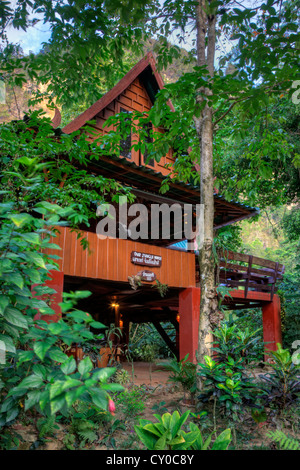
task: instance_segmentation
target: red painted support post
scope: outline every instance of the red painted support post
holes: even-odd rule
[[[176,333],[175,340],[177,355],[177,361],[179,357],[180,344],[179,346],[179,329],[177,329],[175,335]]]
[[[280,311],[280,300],[278,295],[274,295],[272,302],[268,302],[262,306],[263,320],[263,334],[264,342],[268,344],[265,345],[265,351],[271,350],[275,351],[277,348],[276,344],[278,343],[282,344],[281,320]],[[265,353],[265,360],[268,360],[268,355]]]
[[[123,346],[122,347],[123,351],[123,355],[125,358],[128,352],[129,339],[130,329],[130,323],[126,317],[125,317],[123,321],[122,338],[122,342]]]
[[[51,294],[50,304],[49,305],[56,313],[52,315],[42,315],[38,312],[34,319],[40,319],[44,320],[48,322],[56,322],[62,317],[61,309],[58,304],[62,302],[62,297],[64,281],[64,273],[59,271],[50,271],[48,275],[52,278],[46,281],[45,285],[55,290],[56,293]],[[34,285],[32,289],[34,295]]]
[[[196,364],[196,352],[198,349],[198,333],[200,309],[200,288],[196,287],[189,287],[179,293],[179,312],[180,316],[179,327],[179,358],[180,360],[184,358],[186,354],[189,354],[188,360]]]

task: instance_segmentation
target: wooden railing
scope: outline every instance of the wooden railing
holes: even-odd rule
[[[272,300],[274,294],[277,290],[276,282],[282,279],[285,268],[282,264],[254,256],[245,254],[226,251],[223,254],[219,255],[219,264],[216,270],[216,278],[217,284],[235,288],[244,288],[244,295],[246,299],[248,292],[250,290],[265,292],[269,292]]]

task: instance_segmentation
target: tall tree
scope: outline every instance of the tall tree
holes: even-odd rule
[[[200,362],[205,355],[209,354],[209,344],[211,341],[211,324],[210,317],[216,314],[218,307],[218,302],[215,283],[215,266],[213,256],[213,252],[214,232],[213,228],[214,222],[214,185],[213,162],[213,109],[209,101],[212,91],[209,86],[204,86],[197,90],[197,96],[196,101],[200,111],[194,117],[195,128],[199,142],[200,152],[200,200],[204,207],[203,218],[200,222],[203,226],[203,246],[200,246],[200,253],[199,257],[200,267],[200,277],[201,297],[199,331],[198,355]],[[199,67],[204,67],[208,70],[210,81],[214,76],[214,68],[216,44],[216,7],[212,8],[203,0],[199,0],[196,9],[197,47],[197,63]]]

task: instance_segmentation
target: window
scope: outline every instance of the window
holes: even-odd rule
[[[124,122],[124,125],[120,127],[120,131],[123,132],[128,132],[128,134],[126,138],[120,140],[120,156],[130,159],[132,158],[131,151],[131,144],[132,146],[131,137],[131,133],[129,125],[128,127]],[[123,108],[120,108],[120,113],[124,113],[128,115],[130,115],[130,111],[127,110]],[[125,122],[131,120],[130,116],[127,117],[129,118],[125,118]]]
[[[145,138],[145,143],[151,143],[153,142],[153,138],[151,134],[152,132],[152,124],[148,122],[143,127],[143,128],[145,131],[145,135],[144,140]],[[148,150],[146,149],[144,154],[143,156],[143,160],[144,164],[153,167],[155,167],[155,159],[153,158],[147,160],[148,154]]]

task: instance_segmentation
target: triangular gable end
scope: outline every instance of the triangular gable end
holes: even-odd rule
[[[121,112],[129,112],[133,111],[148,112],[151,108],[154,102],[157,92],[164,87],[164,83],[156,68],[154,58],[152,53],[148,53],[145,57],[138,62],[116,85],[100,99],[61,130],[68,134],[77,130],[84,126],[87,122],[92,120],[96,121],[95,130],[102,134],[104,132],[109,132],[110,128],[103,129],[104,122],[111,116]],[[170,172],[164,168],[166,163],[173,163],[171,149],[166,156],[159,161],[161,162],[149,161],[148,167],[165,174]],[[124,151],[124,155],[121,155],[139,166],[144,164],[144,156],[138,151],[133,149],[129,152]],[[169,105],[172,110],[174,110],[172,103],[170,101]],[[130,138],[135,139],[134,133]]]

